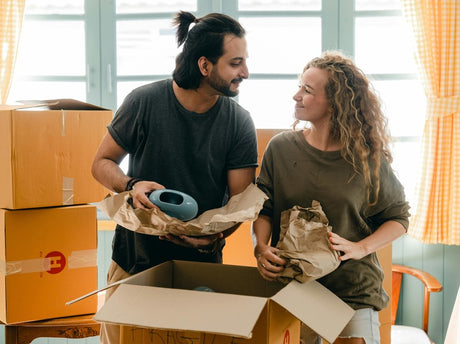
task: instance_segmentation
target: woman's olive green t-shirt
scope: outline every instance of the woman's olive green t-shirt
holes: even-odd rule
[[[405,199],[404,190],[387,161],[383,158],[380,170],[380,188],[377,204],[369,207],[367,202],[366,189],[362,175],[355,173],[354,169],[341,155],[339,151],[321,151],[308,144],[301,131],[287,131],[279,134],[270,141],[264,153],[257,184],[269,197],[260,213],[272,217],[272,234],[271,245],[275,247],[279,239],[281,212],[294,206],[311,207],[313,199],[319,201],[329,221],[332,231],[351,241],[356,242],[370,235],[383,223],[390,220],[399,221],[407,230],[409,215],[409,206]],[[389,298],[382,285],[384,275],[376,254],[372,253],[359,260],[347,260],[342,262],[336,270],[318,280],[354,309],[369,308],[380,310],[387,306]]]

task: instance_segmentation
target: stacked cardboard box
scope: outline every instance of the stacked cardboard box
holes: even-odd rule
[[[88,203],[98,202],[109,192],[93,179],[90,172],[91,164],[98,146],[112,117],[112,111],[70,99],[60,99],[21,106],[0,106],[0,321],[7,324],[92,313],[97,310],[97,297],[92,297],[79,304],[66,306],[67,301],[97,288],[97,216],[96,207]]]

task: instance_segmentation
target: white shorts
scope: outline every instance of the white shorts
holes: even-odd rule
[[[380,344],[380,334],[379,329],[380,325],[378,311],[368,308],[357,310],[352,318],[340,334],[339,337],[344,338],[363,338],[366,344]],[[301,328],[301,339],[304,344],[321,344],[322,342],[320,337],[306,326],[304,324]]]

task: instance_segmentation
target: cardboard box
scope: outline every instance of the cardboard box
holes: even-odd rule
[[[48,100],[46,106],[31,105],[17,106],[0,106],[0,208],[16,209],[81,204],[98,202],[106,196],[108,191],[92,177],[90,169],[95,153],[106,131],[106,127],[112,119],[112,111],[89,104],[70,99]]]
[[[287,285],[265,281],[254,267],[179,261],[169,261],[135,275],[124,281],[96,314],[95,321],[122,324],[122,343],[157,343],[158,341],[178,343],[184,340],[191,344],[258,343],[299,343],[301,320],[328,341],[333,342],[354,314],[353,310],[328,290],[315,281],[302,284],[294,280]],[[209,287],[216,292],[208,292],[193,290],[200,286]]]
[[[77,304],[66,306],[67,301],[97,288],[97,228],[96,207],[92,205],[82,205],[51,208],[16,210],[0,209],[0,257],[1,261],[0,286],[0,320],[6,324],[93,313],[97,312],[97,296],[88,298]]]

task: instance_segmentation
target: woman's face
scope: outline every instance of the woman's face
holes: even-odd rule
[[[308,121],[314,124],[318,124],[321,122],[329,122],[331,114],[330,107],[326,97],[325,89],[328,79],[328,72],[324,70],[312,67],[306,70],[302,75],[300,81],[299,89],[293,97],[296,103],[295,106],[295,116],[297,120]]]

